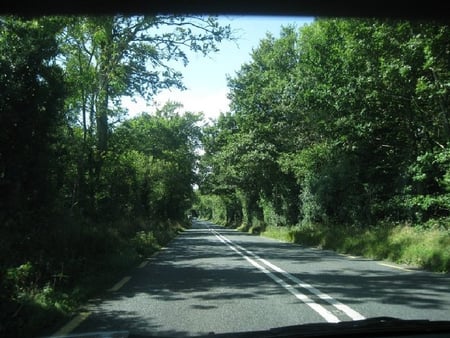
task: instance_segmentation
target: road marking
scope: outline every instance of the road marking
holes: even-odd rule
[[[227,244],[234,246],[245,252],[256,259],[293,282],[299,287],[303,288],[307,290],[317,296],[321,299],[327,302],[334,307],[347,315],[354,320],[361,320],[366,318],[351,308],[319,290],[311,285],[302,281],[279,267],[264,259],[260,257],[251,251],[246,249],[239,245],[234,243],[230,240],[218,232],[213,230],[216,236],[223,239]]]
[[[131,278],[131,276],[127,276],[125,277],[117,283],[111,288],[107,291],[111,292],[115,292],[117,291],[125,285]]]
[[[142,268],[146,266],[148,263],[147,259],[146,261],[143,261],[138,267],[138,268]]]
[[[404,271],[412,272],[413,270],[401,267],[402,266],[398,266],[385,263],[377,263],[380,265],[392,268],[398,269]]]
[[[64,336],[68,335],[71,332],[85,320],[88,318],[91,313],[89,312],[81,312],[75,317],[60,329],[51,336],[51,337]]]
[[[333,323],[337,323],[341,321],[329,311],[319,304],[315,303],[311,298],[295,289],[295,287],[278,277],[271,272],[267,269],[259,264],[251,258],[247,256],[237,249],[231,241],[227,238],[214,231],[213,232],[217,238],[231,249],[248,261],[251,264],[269,276],[273,280],[292,294],[315,311],[321,316],[328,322]]]
[[[306,289],[317,296],[321,299],[327,302],[334,307],[348,315],[351,319],[356,320],[361,320],[366,318],[356,311],[352,309],[348,306],[342,303],[328,295],[322,292],[316,288],[309,284],[304,282],[292,275],[264,259],[258,258],[259,259],[276,271],[278,272],[298,285],[298,286]]]

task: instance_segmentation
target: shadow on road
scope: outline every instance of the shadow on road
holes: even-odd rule
[[[332,296],[345,304],[352,306],[371,304],[381,304],[380,309],[399,305],[412,309],[427,310],[424,319],[434,315],[443,316],[450,308],[450,276],[423,272],[413,272],[399,271],[381,266],[368,259],[348,258],[330,251],[324,251],[262,238],[219,227],[207,222],[194,222],[193,227],[180,234],[167,248],[149,260],[147,266],[130,271],[131,280],[119,291],[108,294],[103,300],[91,305],[93,310],[90,319],[79,328],[80,332],[92,328],[109,330],[125,329],[137,333],[157,332],[158,336],[192,336],[192,331],[175,330],[161,324],[156,318],[164,313],[168,321],[188,321],[185,312],[199,312],[198,316],[219,310],[226,306],[239,306],[240,300],[264,301],[270,297],[285,295],[286,291],[228,247],[213,234],[213,229],[255,254],[279,265],[293,267],[288,271],[299,279]],[[386,315],[381,312],[377,316]],[[292,297],[292,302],[298,301]],[[318,303],[325,302],[319,299]]]
[[[310,248],[295,244],[279,242],[275,240],[249,235],[229,229],[224,229],[219,227],[220,233],[232,237],[234,242],[271,261],[285,262],[296,266],[300,272],[296,272],[295,276],[301,280],[306,282],[327,293],[335,296],[346,304],[360,304],[369,301],[376,301],[387,305],[392,304],[401,304],[411,308],[440,310],[450,308],[450,276],[446,274],[441,274],[424,271],[402,271],[378,265],[375,261],[369,259],[353,257],[349,258],[329,250],[322,250],[315,248]],[[443,298],[444,293],[447,297]]]

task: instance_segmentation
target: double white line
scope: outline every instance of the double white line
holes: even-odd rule
[[[315,302],[308,296],[298,291],[297,288],[305,289],[316,296],[325,301],[340,311],[344,313],[353,320],[361,320],[366,318],[360,314],[360,313],[341,303],[327,294],[323,293],[311,285],[304,282],[275,265],[239,245],[234,243],[214,229],[209,230],[222,242],[235,252],[241,256],[256,268],[263,272],[273,280],[315,311],[328,322],[335,323],[340,322],[340,319],[321,305]],[[283,276],[295,284],[291,284],[279,277],[262,265],[257,262],[258,261],[262,263],[269,268]]]

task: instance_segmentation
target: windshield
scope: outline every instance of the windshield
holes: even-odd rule
[[[328,325],[362,323],[359,330],[385,330],[386,325],[404,327],[395,320],[450,321],[450,36],[449,24],[440,20],[398,18],[287,15],[127,14],[0,16],[0,223],[0,337],[41,337],[96,334],[121,337],[131,335],[171,337],[234,334],[306,325],[301,331],[309,333]]]

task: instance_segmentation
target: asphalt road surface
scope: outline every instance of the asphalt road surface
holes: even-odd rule
[[[311,323],[348,321],[381,316],[413,319],[450,320],[450,276],[415,270],[392,264],[355,257],[340,255],[333,252],[285,243],[224,228],[205,221],[194,221],[193,226],[178,236],[168,247],[130,271],[129,275],[118,281],[112,281],[111,288],[102,299],[93,300],[69,323],[55,334],[79,333],[83,332],[125,330],[136,334],[177,337],[270,329],[275,327]]]

